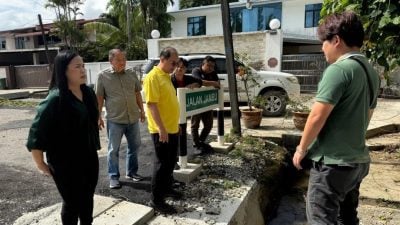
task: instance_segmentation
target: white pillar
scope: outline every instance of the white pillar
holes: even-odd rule
[[[281,28],[276,30],[271,30],[266,32],[266,38],[265,49],[266,47],[265,55],[265,59],[264,63],[266,70],[271,71],[281,71],[281,67],[282,63],[281,64],[283,49],[283,37]]]
[[[40,64],[39,53],[34,52],[32,55],[33,59],[33,64],[36,65]]]
[[[154,58],[159,57],[160,52],[159,45],[159,39],[149,39],[147,40],[148,54],[148,58]]]

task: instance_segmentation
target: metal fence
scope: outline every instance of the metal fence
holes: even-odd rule
[[[318,82],[319,82],[322,74],[324,70],[328,65],[323,54],[298,54],[294,55],[282,55],[282,72],[285,72],[293,74],[298,78],[301,86],[301,92],[313,92],[317,91]]]

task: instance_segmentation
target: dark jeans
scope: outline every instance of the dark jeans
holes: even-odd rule
[[[205,142],[205,141],[211,130],[213,126],[213,112],[211,111],[207,111],[196,115],[191,116],[191,131],[193,139],[193,143],[198,146],[201,142]],[[199,137],[199,131],[200,121],[202,121],[204,126]]]
[[[92,224],[93,218],[93,198],[98,179],[99,167],[97,152],[94,152],[90,157],[84,158],[86,160],[78,159],[74,162],[71,160],[65,160],[72,163],[64,163],[60,164],[56,163],[50,165],[50,169],[59,192],[63,200],[61,215],[62,225],[78,225],[78,217],[80,221],[80,225],[88,225]],[[81,157],[77,155],[76,157]]]
[[[171,175],[172,177],[174,167],[177,161],[178,139],[178,134],[168,134],[169,142],[167,143],[163,143],[159,141],[159,134],[157,133],[155,134],[151,134],[155,149],[153,168],[152,185],[152,200],[155,202],[160,202],[164,201],[165,195],[168,191],[172,189],[172,184]]]
[[[358,205],[359,189],[362,179],[368,174],[369,168],[369,163],[341,165],[326,165],[314,162],[310,171],[310,175],[308,188],[306,209],[307,211],[307,220],[310,225],[359,225],[359,220],[357,217],[357,209]]]

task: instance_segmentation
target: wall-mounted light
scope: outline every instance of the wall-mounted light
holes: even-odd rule
[[[253,9],[252,8],[252,4],[251,0],[247,0],[246,3],[246,8],[249,10]]]
[[[270,19],[269,26],[271,29],[272,30],[274,30],[279,29],[281,24],[280,23],[279,19],[275,18],[271,20]]]
[[[151,37],[154,39],[156,39],[160,37],[160,32],[157,30],[155,29],[151,31]]]

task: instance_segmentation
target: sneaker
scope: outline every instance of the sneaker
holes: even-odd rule
[[[126,175],[125,178],[128,179],[132,180],[132,181],[136,182],[140,181],[144,179],[144,177],[143,177],[138,174],[133,174],[135,175]]]
[[[109,187],[112,189],[116,189],[121,188],[121,184],[120,184],[119,180],[112,179],[111,178]]]
[[[165,197],[170,197],[176,200],[182,199],[183,198],[183,194],[182,193],[172,189],[170,190],[165,193]]]
[[[165,214],[176,214],[177,212],[177,210],[172,206],[164,202],[165,201],[159,202],[155,202],[151,200],[149,204],[149,206],[155,209],[155,210]]]

